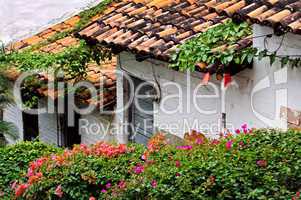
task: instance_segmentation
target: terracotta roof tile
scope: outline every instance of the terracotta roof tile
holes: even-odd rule
[[[301,1],[299,0],[243,0],[238,0],[234,1],[227,1],[227,3],[223,3],[218,1],[211,1],[207,4],[210,8],[210,9],[221,13],[240,21],[244,20],[248,20],[254,23],[256,23],[269,26],[274,28],[276,34],[282,34],[289,31],[297,34],[301,34],[301,30],[300,26],[301,22]],[[228,3],[230,2],[235,2],[235,4]]]
[[[222,16],[216,12],[212,12],[204,3],[209,3],[209,1],[200,0],[196,1],[176,0],[125,0],[118,4],[114,4],[108,7],[109,12],[101,17],[94,23],[82,30],[78,33],[79,37],[89,40],[95,40],[102,44],[120,49],[133,51],[135,53],[147,54],[160,60],[168,61],[171,53],[175,46],[182,43],[189,38],[193,37],[209,28],[213,27],[217,24],[221,23],[228,17]],[[217,5],[219,9],[229,6],[233,6],[238,2],[234,0],[223,5]],[[242,3],[235,6],[242,7]]]

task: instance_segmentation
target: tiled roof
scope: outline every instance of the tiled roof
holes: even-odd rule
[[[104,98],[95,99],[86,94],[82,93],[78,98],[83,103],[91,103],[96,104],[99,106],[103,106],[115,103],[116,99],[116,77],[115,73],[116,65],[117,62],[115,57],[110,61],[102,62],[100,66],[95,63],[88,64],[86,72],[87,73],[86,80],[92,83],[96,88],[100,88],[100,84],[103,83],[102,87],[104,90],[100,95]],[[71,30],[76,24],[80,20],[80,16],[74,16],[39,33],[31,37],[12,44],[7,47],[8,50],[22,50],[27,48],[33,45],[40,44],[47,41],[47,39],[56,34],[64,31]],[[52,43],[39,46],[39,47],[36,51],[47,53],[58,53],[64,50],[65,48],[77,45],[79,44],[79,39],[75,38],[71,33],[70,35],[52,42]],[[46,88],[39,88],[39,93],[42,95],[51,97],[52,99],[56,99],[60,91],[52,91]],[[21,73],[15,68],[11,68],[4,73],[12,80],[16,80]],[[39,74],[39,79],[43,81],[51,81],[53,78],[48,75],[44,73]],[[95,16],[92,20],[99,18],[99,16]],[[67,80],[71,82],[73,80]]]
[[[8,46],[9,51],[11,49],[16,50],[23,49],[30,46],[35,45],[41,42],[45,41],[53,36],[58,33],[65,31],[71,30],[80,19],[80,17],[78,16],[74,16],[64,21],[46,29],[39,33],[33,36],[14,43],[9,45]]]
[[[211,10],[221,14],[226,15],[235,19],[236,20],[248,20],[254,23],[270,26],[274,28],[276,34],[282,34],[289,31],[297,34],[301,34],[301,0],[234,0],[224,1],[212,0],[206,3],[206,4]]]
[[[150,56],[165,61],[169,61],[171,54],[176,48],[177,45],[183,43],[187,40],[223,22],[229,18],[209,9],[204,3],[209,2],[202,0],[125,0],[118,3],[114,3],[109,6],[109,12],[98,20],[79,32],[77,36],[91,42],[97,42],[110,47],[117,52],[124,50],[130,51],[136,54],[145,55],[145,57]]]

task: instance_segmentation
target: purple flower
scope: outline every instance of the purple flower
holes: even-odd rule
[[[140,174],[144,171],[144,167],[140,164],[138,164],[138,165],[133,168],[135,169],[133,169],[136,174]]]
[[[178,146],[175,148],[182,150],[191,150],[192,148],[192,146],[188,145],[184,146]]]
[[[111,183],[107,183],[106,186],[107,190],[108,189],[111,187]]]
[[[101,193],[106,193],[108,191],[104,189],[103,190],[102,188]]]

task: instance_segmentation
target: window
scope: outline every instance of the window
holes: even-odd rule
[[[153,98],[152,94],[154,93],[154,88],[151,83],[149,83],[135,77],[131,77],[134,84],[134,92],[135,96],[130,108],[129,115],[129,120],[131,125],[130,129],[131,131],[130,140],[142,144],[146,144],[149,139],[153,134],[154,130],[153,123],[154,123],[153,104]]]

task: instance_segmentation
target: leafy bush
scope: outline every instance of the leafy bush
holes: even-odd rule
[[[30,162],[42,156],[50,155],[51,154],[60,152],[62,150],[52,146],[44,144],[40,142],[34,141],[36,142],[20,142],[15,145],[11,145],[1,148],[0,149],[0,194],[7,196],[11,191],[11,184],[15,181],[20,180],[24,180],[24,176],[27,172],[28,166]]]
[[[30,163],[28,172],[24,177],[23,182],[19,182],[15,187],[15,197],[22,199],[142,199],[295,199],[299,199],[301,186],[301,133],[292,130],[285,132],[265,129],[261,130],[250,130],[244,125],[241,130],[237,130],[237,135],[233,136],[229,133],[219,140],[208,140],[202,134],[194,132],[190,135],[186,135],[184,143],[179,146],[171,146],[163,134],[159,134],[152,138],[146,148],[139,145],[113,145],[102,143],[89,147],[83,145],[77,146],[70,150],[66,150],[62,153],[38,159]]]

